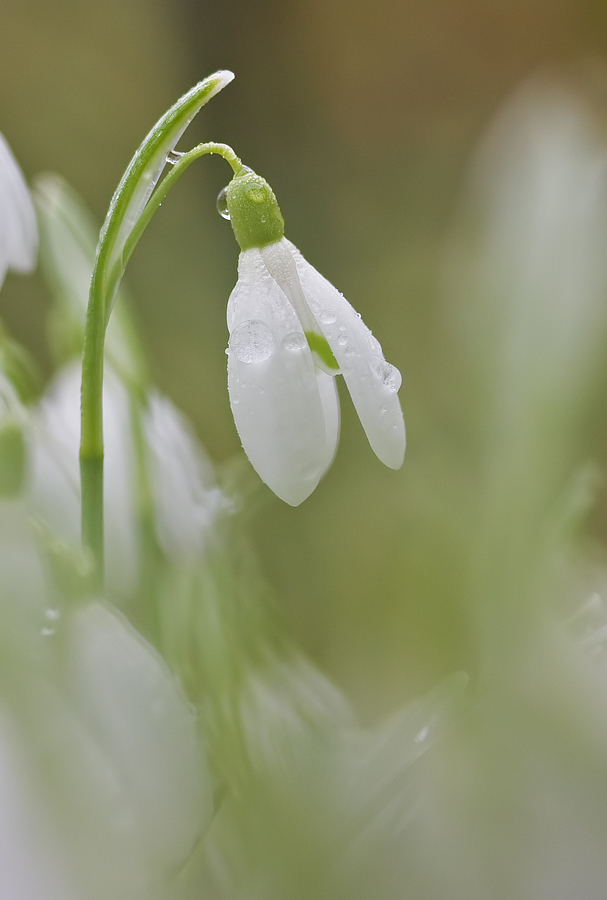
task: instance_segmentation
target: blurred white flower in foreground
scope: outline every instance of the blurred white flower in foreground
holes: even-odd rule
[[[397,470],[403,463],[405,444],[404,420],[397,394],[401,384],[400,371],[385,361],[380,345],[345,298],[305,260],[296,248],[282,236],[283,222],[271,188],[258,175],[248,172],[234,178],[226,190],[231,222],[241,249],[238,281],[229,299],[227,317],[230,336],[228,352],[228,385],[233,416],[246,454],[263,481],[282,499],[295,507],[310,495],[333,460],[339,436],[339,406],[334,376],[342,373],[373,451],[388,466]]]
[[[117,614],[98,601],[55,611],[54,625],[40,641],[38,655],[24,663],[11,658],[12,679],[3,679],[0,723],[0,896],[33,900],[76,897],[145,900],[167,896],[175,876],[208,824],[211,814],[210,783],[192,712],[173,676],[156,652]]]
[[[418,839],[407,848],[414,880],[412,895],[432,898],[595,899],[605,896],[605,785],[607,777],[607,698],[603,674],[555,621],[593,578],[588,562],[571,572],[572,541],[593,495],[586,467],[587,454],[595,450],[596,421],[604,418],[605,350],[607,335],[607,154],[604,113],[588,92],[545,73],[526,82],[501,108],[475,159],[459,229],[452,242],[446,283],[456,314],[449,334],[462,336],[455,348],[472,380],[475,420],[468,431],[478,442],[464,469],[450,473],[453,484],[458,476],[472,498],[468,545],[460,557],[469,574],[463,588],[474,629],[478,667],[475,705],[456,738],[439,749],[424,772],[426,803]],[[461,503],[453,512],[453,522],[466,535]]]
[[[20,272],[28,272],[34,268],[38,244],[36,219],[31,199],[22,174],[3,136],[0,133],[0,288],[8,269]]]

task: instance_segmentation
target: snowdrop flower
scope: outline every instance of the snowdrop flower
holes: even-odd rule
[[[37,249],[37,230],[35,214],[29,192],[21,172],[3,136],[0,133],[0,288],[8,269],[20,272],[27,272],[32,270],[35,264]]]
[[[218,202],[221,214],[229,218],[241,250],[238,281],[229,299],[227,317],[230,335],[228,351],[228,385],[232,412],[246,454],[263,481],[282,499],[295,507],[310,495],[333,460],[339,436],[339,407],[334,376],[342,373],[361,422],[374,452],[385,465],[398,470],[404,460],[405,428],[397,392],[402,381],[399,371],[385,361],[380,345],[345,298],[311,266],[284,236],[284,223],[274,194],[265,180],[244,168],[221,193]]]

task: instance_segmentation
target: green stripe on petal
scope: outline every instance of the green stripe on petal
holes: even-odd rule
[[[324,366],[329,370],[329,374],[337,374],[339,371],[339,366],[325,337],[314,332],[310,331],[306,331],[305,336],[311,351],[315,354]]]

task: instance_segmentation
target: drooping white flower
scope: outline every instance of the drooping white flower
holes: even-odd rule
[[[22,174],[3,136],[0,133],[0,288],[9,269],[24,273],[32,270],[35,264],[38,240],[35,214],[29,192]]]
[[[237,240],[241,247],[238,281],[229,299],[227,317],[230,336],[228,351],[228,386],[235,423],[247,456],[264,482],[284,501],[296,506],[310,495],[333,460],[339,436],[339,408],[334,376],[342,373],[372,448],[381,461],[395,470],[402,465],[405,447],[405,426],[397,393],[401,383],[400,372],[385,361],[380,345],[345,298],[304,259],[295,246],[283,237],[283,220],[270,187],[254,173],[244,172],[227,187],[227,205]]]

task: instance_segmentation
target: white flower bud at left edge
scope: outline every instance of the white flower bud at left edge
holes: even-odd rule
[[[0,134],[0,288],[9,269],[19,272],[29,272],[34,268],[37,254],[38,237],[35,213],[30,195],[22,173],[4,137]]]

